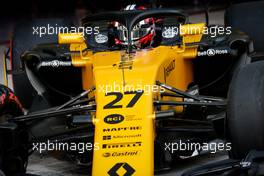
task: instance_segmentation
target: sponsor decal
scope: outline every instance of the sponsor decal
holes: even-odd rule
[[[103,140],[111,140],[111,136],[109,135],[107,136],[103,136]]]
[[[134,168],[127,163],[118,163],[114,165],[108,172],[109,176],[119,176],[118,171],[120,169],[122,169],[126,171],[123,175],[126,176],[132,176],[134,174],[135,170]]]
[[[178,29],[176,27],[170,28],[172,27],[167,28],[166,26],[162,33],[162,37],[166,39],[170,39],[175,37],[178,33],[175,29]]]
[[[108,41],[108,36],[101,34],[99,34],[95,36],[95,41],[100,44],[105,43]]]
[[[121,69],[132,69],[133,65],[133,61],[123,61],[119,63],[118,68]]]
[[[107,152],[102,155],[105,157],[115,157],[130,156],[134,156],[139,155],[140,151],[123,151],[121,152]]]
[[[72,66],[72,63],[69,61],[64,61],[55,60],[51,61],[45,61],[41,62],[40,67],[57,67],[64,66],[64,67],[68,66]]]
[[[135,115],[126,115],[125,118],[126,121],[133,121],[142,120],[142,117],[138,117]]]
[[[112,135],[114,136],[109,135],[103,136],[103,140],[119,139],[123,139],[134,138],[138,138],[142,136],[141,134],[137,134],[133,135]]]
[[[109,115],[104,118],[104,122],[108,124],[116,124],[120,123],[124,120],[124,116],[120,114],[111,114]]]
[[[164,68],[164,77],[166,83],[166,79],[175,68],[175,60],[173,60],[173,62],[172,60],[166,68]]]
[[[113,139],[119,139],[132,138],[136,138],[141,137],[141,134],[138,134],[134,135],[113,135]]]
[[[224,49],[209,49],[205,51],[198,51],[198,56],[212,56],[219,55],[228,54],[228,50]]]
[[[104,149],[117,148],[125,148],[140,147],[142,144],[142,142],[126,142],[124,143],[114,143],[106,144],[102,144],[102,148]]]
[[[104,157],[110,157],[111,155],[111,153],[107,152],[108,153],[104,153],[103,156]]]
[[[103,132],[107,132],[120,131],[135,131],[140,130],[143,128],[140,126],[133,126],[129,127],[121,127],[111,128],[107,128],[103,129]]]

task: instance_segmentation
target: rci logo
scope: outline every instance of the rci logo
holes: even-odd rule
[[[132,175],[135,171],[136,170],[127,163],[118,163],[114,165],[108,172],[109,176],[119,176],[119,174],[117,173],[120,168],[121,170],[121,168],[125,170],[127,172],[123,175],[126,176],[132,176]]]
[[[112,114],[110,115],[109,115],[104,118],[104,122],[110,124],[115,124],[120,123],[124,120],[124,116],[123,116],[120,114]]]

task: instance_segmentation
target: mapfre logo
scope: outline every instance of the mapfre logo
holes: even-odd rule
[[[107,132],[120,131],[135,131],[140,130],[143,128],[140,126],[133,126],[129,127],[125,127],[111,128],[107,128],[103,129],[103,132]]]

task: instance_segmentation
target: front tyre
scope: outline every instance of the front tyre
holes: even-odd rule
[[[227,137],[232,144],[232,149],[230,153],[230,158],[240,159],[244,158],[248,153],[249,151],[254,149],[259,150],[264,150],[264,61],[260,61],[258,62],[252,63],[240,69],[234,76],[231,82],[229,93],[229,100],[227,110]]]
[[[23,125],[19,124],[10,123],[6,120],[15,116],[23,115],[23,111],[22,107],[17,98],[14,94],[9,88],[5,86],[0,84],[0,171],[5,172],[5,175],[11,176],[25,173],[28,160],[28,153],[27,146],[28,136],[26,131]]]

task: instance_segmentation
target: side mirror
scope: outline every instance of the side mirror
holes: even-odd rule
[[[58,36],[58,43],[61,44],[81,44],[85,42],[85,40],[82,33],[60,33]]]
[[[199,23],[195,24],[190,24],[180,25],[180,35],[182,38],[182,50],[178,51],[180,52],[184,52],[185,58],[195,58],[197,53],[196,50],[197,50],[197,46],[196,43],[199,43],[201,40],[205,30],[206,25],[204,24],[206,23]],[[190,52],[186,52],[186,50],[192,51]],[[189,44],[194,44],[192,45],[187,45]]]
[[[202,35],[204,33],[205,27],[205,23],[199,23],[195,24],[190,24],[180,25],[180,34],[181,36],[194,35]]]
[[[87,46],[85,40],[82,33],[60,33],[58,36],[58,43],[61,44],[69,44],[70,46],[70,51],[72,52],[71,54],[72,64],[77,67],[81,67],[86,66],[86,65],[89,61],[89,56],[93,54],[92,53],[91,51],[87,51]]]

